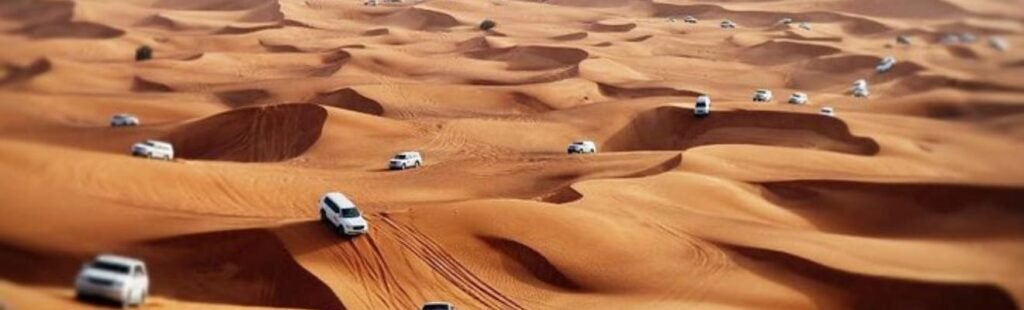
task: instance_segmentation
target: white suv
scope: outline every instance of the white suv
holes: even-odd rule
[[[796,92],[791,95],[791,96],[788,101],[788,103],[795,104],[807,104],[809,100],[809,98],[807,94],[802,92]]]
[[[355,235],[366,234],[368,231],[368,222],[363,218],[361,213],[357,208],[352,201],[347,198],[344,194],[337,192],[329,192],[322,197],[319,201],[320,220],[324,223],[335,229],[339,234],[348,235]]]
[[[124,113],[113,115],[110,121],[110,127],[134,126],[138,126],[140,123],[139,119],[135,116],[130,114]]]
[[[884,57],[876,67],[876,72],[880,73],[884,73],[890,71],[893,67],[896,61],[895,58],[891,57]]]
[[[730,20],[725,20],[720,23],[720,27],[724,29],[730,29],[738,27],[736,26],[738,25],[734,22]]]
[[[752,100],[755,102],[767,102],[772,100],[773,98],[773,94],[771,90],[763,89],[757,89],[754,93]]]
[[[581,140],[579,141],[575,141],[571,143],[568,147],[567,152],[568,154],[583,153],[596,153],[597,149],[596,145],[593,141],[585,140]]]
[[[695,107],[693,112],[695,117],[705,117],[709,115],[711,111],[711,100],[709,96],[703,95],[697,98],[695,105]]]
[[[149,282],[146,266],[142,261],[132,258],[107,254],[98,256],[91,262],[83,264],[82,268],[75,280],[75,290],[77,299],[96,297],[117,301],[126,306],[139,306],[143,305],[148,294]]]
[[[435,301],[425,303],[421,306],[421,310],[453,310],[457,309],[450,303],[446,302]]]
[[[174,157],[174,150],[172,145],[167,142],[156,140],[146,140],[135,144],[132,148],[132,156],[140,156],[148,158],[157,158],[167,160],[172,160]]]
[[[389,169],[394,170],[403,170],[411,167],[414,168],[420,167],[422,163],[422,158],[420,152],[402,152],[395,155],[389,162]]]

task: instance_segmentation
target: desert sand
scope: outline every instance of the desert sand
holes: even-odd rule
[[[447,300],[464,309],[1013,309],[1024,304],[1024,36],[1024,3],[1012,0],[774,0],[687,1],[679,0],[439,0],[367,8],[360,0],[14,0],[0,2],[0,258],[0,304],[8,309],[72,309],[104,306],[74,301],[71,283],[81,263],[102,252],[144,258],[153,274],[149,308],[213,308],[414,309],[427,300]],[[368,235],[344,239],[318,223],[316,201],[327,191],[343,191],[361,207],[372,227]],[[132,143],[149,138],[174,142],[178,158],[172,162],[129,157]],[[426,166],[408,171],[386,171],[389,156],[408,149],[422,152]],[[566,155],[565,146],[577,138],[597,141],[599,154]],[[107,122],[116,112],[139,115],[142,126],[112,129]],[[693,101],[703,93],[715,100],[711,117],[693,118]],[[870,98],[854,98],[846,92],[856,78],[871,83]],[[945,33],[976,34],[977,43],[940,45]],[[757,87],[775,91],[773,103],[753,103],[749,98]],[[892,72],[876,74],[873,67],[886,55],[899,60]],[[153,60],[135,62],[134,51],[143,44],[153,47]],[[1010,48],[1001,53],[986,44],[991,35],[1004,37]],[[810,94],[808,106],[784,102],[796,90]],[[783,17],[810,24],[811,31],[777,22]],[[817,115],[824,105],[836,108],[836,117]],[[737,29],[718,28],[724,18],[737,22]],[[486,18],[497,24],[486,32],[477,27]],[[900,34],[912,37],[910,46],[895,43]],[[688,14],[701,20],[694,25],[681,21]]]

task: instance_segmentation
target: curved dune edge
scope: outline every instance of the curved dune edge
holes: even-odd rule
[[[513,277],[517,277],[520,281],[528,283],[538,281],[564,291],[578,292],[587,291],[584,287],[569,278],[540,253],[526,245],[510,239],[496,237],[480,236],[479,238],[492,249],[507,258],[505,267]]]
[[[628,174],[611,178],[638,178],[656,175],[676,169],[682,162],[682,154],[678,154],[665,161],[645,169]],[[536,200],[557,204],[565,204],[577,201],[585,196],[571,185],[562,187],[556,190],[536,198]]]
[[[175,146],[176,155],[181,158],[248,162],[268,162],[285,160],[299,156],[317,142],[327,117],[327,111],[320,106],[309,104],[283,104],[269,106],[249,107],[232,110],[185,124],[174,129],[162,138]]]
[[[327,285],[300,266],[273,233],[264,229],[246,229],[185,235],[148,241],[119,248],[109,252],[135,257],[146,261],[153,282],[150,295],[188,301],[228,305],[325,309],[346,309]],[[92,258],[92,254],[34,253],[1,244],[0,262],[5,268],[4,276],[21,283],[44,286],[65,286],[77,273],[81,263]]]
[[[364,96],[354,89],[348,88],[338,90],[319,94],[308,102],[311,103],[349,110],[373,115],[380,116],[384,114],[384,108],[379,102]]]
[[[49,72],[53,66],[51,61],[46,58],[39,58],[29,64],[22,66],[8,63],[3,66],[7,73],[0,81],[0,87],[27,82],[38,76]]]
[[[762,194],[767,200],[810,218],[823,230],[847,234],[894,237],[943,238],[992,238],[1024,236],[1024,230],[1020,229],[1023,221],[1007,214],[1022,214],[1018,207],[1024,203],[1024,188],[1003,187],[975,185],[906,183],[871,183],[848,181],[802,180],[793,181],[757,183],[763,189]],[[828,209],[815,208],[815,206],[828,205]],[[885,209],[884,213],[874,212],[875,209]],[[970,217],[973,221],[961,221]]]
[[[802,279],[837,289],[848,297],[838,302],[854,309],[880,309],[903,308],[928,309],[1016,309],[1017,305],[1007,292],[995,286],[984,284],[939,283],[857,274],[831,268],[801,257],[782,252],[728,244],[717,244],[736,261],[747,268],[778,280],[785,285],[791,286],[799,290],[806,285]],[[827,300],[827,297],[812,296],[811,298]]]
[[[498,61],[507,62],[509,70],[518,71],[551,70],[578,65],[584,60],[590,57],[589,53],[584,50],[576,48],[553,47],[545,46],[515,46],[506,48],[487,48],[470,51],[464,53],[467,57],[484,60]]]
[[[658,150],[682,150],[705,145],[728,144],[748,144],[808,148],[860,155],[872,155],[879,152],[880,146],[873,139],[853,136],[844,122],[834,118],[819,115],[768,111],[724,111],[716,112],[704,119],[694,118],[692,109],[670,106],[656,108],[640,113],[627,125],[602,145],[604,150],[615,151]]]

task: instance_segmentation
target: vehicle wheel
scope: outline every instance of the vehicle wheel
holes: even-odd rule
[[[143,291],[140,296],[137,304],[135,305],[140,308],[145,304],[145,303],[148,293],[147,291]]]
[[[337,234],[338,234],[342,236],[348,235],[346,233],[343,225],[338,225],[337,227],[336,225]]]
[[[328,224],[329,222],[329,220],[327,219],[325,211],[321,210],[320,211],[320,221],[325,224]]]
[[[418,161],[415,163],[415,167],[419,168],[421,166],[421,162]]]

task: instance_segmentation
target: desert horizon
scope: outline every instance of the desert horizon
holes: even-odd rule
[[[1024,301],[1024,49],[1024,2],[1013,0],[797,0],[491,0],[362,1],[358,0],[11,0],[0,2],[0,224],[0,309],[85,309],[130,306],[173,309],[293,308],[308,309],[420,309],[426,302],[444,302],[459,309],[1018,309]]]

